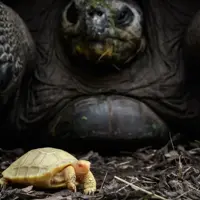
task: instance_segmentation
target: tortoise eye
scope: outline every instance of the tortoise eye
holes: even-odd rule
[[[79,14],[78,13],[78,9],[77,9],[75,4],[73,1],[70,6],[69,6],[67,11],[66,12],[66,19],[71,23],[76,24],[77,23]]]
[[[115,20],[116,25],[121,26],[126,26],[130,24],[133,20],[134,19],[134,15],[130,8],[129,8],[126,6],[124,7],[120,10],[117,12]]]
[[[83,166],[83,164],[78,164],[78,167],[82,168]]]

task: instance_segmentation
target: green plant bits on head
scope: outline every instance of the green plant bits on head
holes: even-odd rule
[[[86,61],[95,68],[99,67],[114,67],[121,68],[128,63],[145,49],[145,39],[143,33],[143,16],[140,7],[134,2],[130,3],[120,0],[85,0],[79,1],[73,0],[63,10],[61,26],[62,33],[61,35],[69,48],[67,50],[70,55],[81,62]],[[75,13],[73,19],[69,17],[71,13]],[[78,56],[81,59],[77,59]]]

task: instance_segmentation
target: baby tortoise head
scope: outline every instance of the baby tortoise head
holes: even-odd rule
[[[62,14],[62,21],[61,26],[65,41],[68,43],[68,47],[72,53],[74,55],[83,57],[90,61],[110,63],[126,63],[133,59],[137,54],[143,50],[145,45],[143,33],[143,14],[138,4],[133,0],[72,0],[65,8]]]

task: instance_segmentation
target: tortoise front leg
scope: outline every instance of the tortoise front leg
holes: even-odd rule
[[[34,43],[30,33],[25,23],[17,13],[11,8],[0,2],[0,100],[5,104],[8,98],[14,93],[21,83],[24,72],[32,74],[33,71],[36,54],[35,44]]]
[[[0,187],[4,187],[3,186],[7,185],[8,182],[3,178],[1,178],[0,181]]]
[[[199,75],[198,71],[200,63],[200,24],[200,11],[198,11],[195,15],[188,27],[185,33],[184,44],[183,48],[184,54],[184,58],[189,67],[190,70],[194,71],[194,76],[197,76],[197,80],[199,80]],[[197,71],[196,72],[193,68],[193,66],[197,67]],[[191,68],[192,66],[192,70]],[[193,80],[193,77],[192,78]]]
[[[76,174],[74,168],[71,166],[66,167],[63,171],[63,175],[65,180],[67,184],[67,188],[75,192],[76,192]]]
[[[90,170],[84,178],[83,177],[83,181],[84,193],[87,194],[91,194],[95,192],[96,190],[96,181],[94,177],[94,176]]]

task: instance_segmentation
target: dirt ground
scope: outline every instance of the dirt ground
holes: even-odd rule
[[[0,193],[0,200],[40,200],[78,200],[95,199],[99,200],[103,199],[108,200],[126,200],[124,199],[138,200],[159,199],[164,200],[168,199],[175,200],[195,200],[200,199],[200,143],[197,141],[188,146],[182,145],[175,146],[171,143],[168,144],[161,149],[157,150],[148,147],[140,149],[133,153],[127,152],[123,152],[117,156],[110,156],[108,157],[102,156],[95,152],[90,151],[85,155],[76,155],[77,158],[82,158],[90,160],[92,164],[92,169],[97,181],[97,192],[91,196],[83,195],[80,188],[77,193],[73,193],[65,189],[51,191],[49,190],[35,190],[32,186],[24,187],[14,187],[10,186],[1,188]],[[0,172],[8,166],[18,157],[24,153],[23,149],[5,150],[0,148]]]

